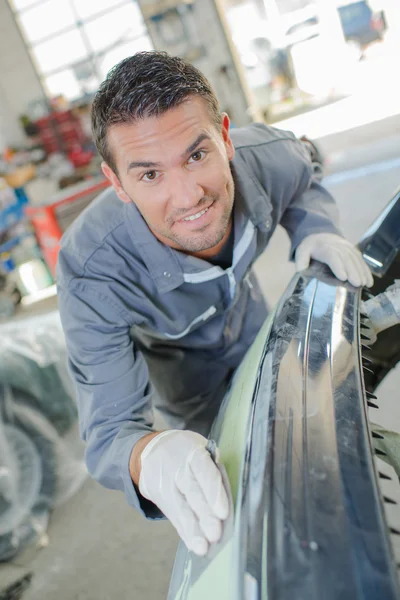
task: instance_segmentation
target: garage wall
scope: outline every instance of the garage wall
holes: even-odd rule
[[[26,107],[30,102],[43,97],[43,92],[18,28],[8,4],[7,0],[0,0],[0,151],[8,144],[21,144],[25,139],[24,133],[18,122],[18,116],[26,111]]]
[[[221,109],[227,112],[235,125],[240,126],[248,124],[259,117],[251,93],[247,86],[241,66],[236,57],[236,51],[231,41],[225,20],[222,0],[194,0],[184,13],[182,3],[177,0],[138,0],[154,47],[158,50],[165,50],[174,55],[182,56],[199,68],[210,81],[220,102]],[[182,15],[181,30],[178,15],[173,12],[179,3]]]

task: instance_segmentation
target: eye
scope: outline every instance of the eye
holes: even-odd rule
[[[198,162],[202,160],[206,154],[206,152],[202,150],[196,150],[191,156],[189,160],[189,162],[193,161],[194,162]]]
[[[142,180],[149,182],[154,181],[157,177],[157,171],[151,171],[147,172],[143,175]]]

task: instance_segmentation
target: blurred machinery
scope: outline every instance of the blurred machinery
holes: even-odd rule
[[[200,69],[212,84],[220,101],[222,110],[227,111],[236,126],[248,125],[254,118],[258,119],[258,114],[239,59],[226,22],[224,7],[221,0],[138,0],[155,50],[165,50],[173,55],[179,55],[188,60]]]
[[[37,239],[48,268],[49,268],[54,278],[59,249],[59,243],[63,233],[67,228],[92,200],[105,188],[109,186],[109,182],[103,177],[99,176],[68,187],[58,193],[41,205],[37,206],[26,206],[25,211],[34,227]]]

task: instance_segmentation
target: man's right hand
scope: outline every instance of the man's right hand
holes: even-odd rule
[[[201,556],[207,553],[209,544],[218,542],[222,534],[222,521],[228,517],[229,509],[228,497],[223,483],[221,474],[206,448],[207,440],[201,435],[191,431],[169,430],[150,436],[147,444],[141,452],[141,467],[138,485],[140,493],[155,504],[171,522],[186,545],[188,549]]]

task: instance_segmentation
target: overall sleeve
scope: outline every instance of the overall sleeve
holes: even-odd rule
[[[131,479],[129,469],[129,461],[132,448],[141,437],[153,430],[153,416],[151,398],[152,392],[146,363],[140,352],[136,349],[129,335],[130,325],[127,316],[111,299],[94,289],[86,281],[77,279],[70,282],[68,286],[58,285],[59,308],[66,340],[70,371],[76,387],[81,438],[86,442],[86,462],[90,475],[105,487],[123,491],[129,504],[137,509],[148,518],[161,518],[162,514],[153,504],[139,495]]]
[[[291,240],[291,259],[296,249],[303,239],[314,233],[331,233],[342,235],[338,225],[339,215],[335,201],[327,189],[314,179],[310,155],[302,143],[294,138],[288,138],[269,146],[265,164],[269,165],[267,185],[274,209],[278,211],[278,221],[286,230]]]

